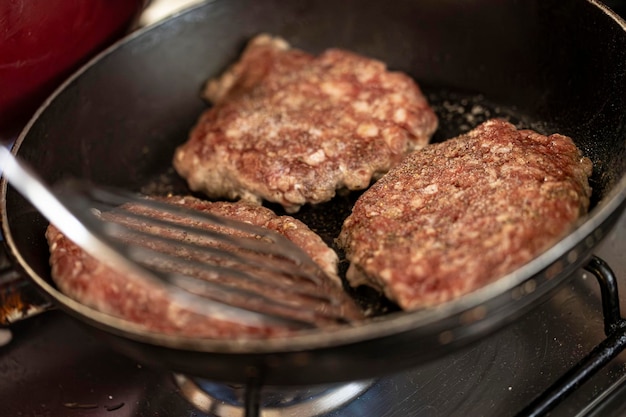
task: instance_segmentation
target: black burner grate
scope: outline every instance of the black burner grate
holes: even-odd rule
[[[597,278],[601,291],[605,333],[607,337],[600,343],[586,356],[560,378],[556,382],[517,415],[519,416],[541,416],[545,415],[575,390],[592,377],[595,373],[606,365],[626,348],[626,321],[621,316],[617,280],[611,268],[601,259],[594,256],[584,268]]]

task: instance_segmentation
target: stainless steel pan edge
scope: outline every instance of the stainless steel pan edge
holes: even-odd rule
[[[323,382],[366,377],[382,373],[383,367],[378,366],[356,368],[371,356],[392,345],[397,359],[384,366],[386,372],[414,365],[458,348],[499,328],[519,316],[568,278],[570,273],[582,265],[589,258],[595,245],[605,236],[624,208],[626,193],[626,180],[623,176],[573,232],[548,251],[527,265],[487,287],[435,309],[408,313],[392,314],[354,327],[338,329],[334,331],[305,333],[286,339],[258,340],[204,340],[166,336],[147,332],[140,327],[91,309],[63,295],[32,268],[23,256],[14,238],[6,211],[2,210],[2,226],[7,245],[16,262],[37,286],[67,312],[110,335],[119,336],[111,339],[111,343],[130,353],[178,370],[220,378],[230,378],[211,365],[218,358],[234,356],[241,364],[235,378],[245,377],[249,369],[268,368],[273,364],[298,363],[304,351],[322,368],[339,360],[350,361],[349,371],[342,374],[319,372],[319,376],[305,378],[309,382]],[[120,47],[142,35],[136,34],[114,46],[94,60],[68,81],[47,101],[20,136],[14,148],[18,154],[33,125],[41,114],[83,73]],[[0,188],[3,205],[10,194],[8,185],[3,181]],[[590,2],[612,16],[616,17],[595,2]],[[195,360],[180,359],[180,352]],[[284,380],[277,376],[276,383]]]

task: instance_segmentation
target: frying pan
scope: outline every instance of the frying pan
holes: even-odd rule
[[[434,140],[445,140],[490,117],[504,117],[523,127],[569,135],[594,163],[592,208],[568,236],[533,261],[484,288],[436,308],[406,313],[391,310],[362,324],[333,330],[306,332],[289,338],[264,340],[205,340],[150,333],[138,326],[88,308],[58,292],[51,280],[44,232],[47,222],[6,183],[2,183],[2,225],[6,246],[17,267],[54,305],[88,325],[116,348],[139,361],[214,380],[240,383],[254,379],[270,385],[301,385],[364,379],[414,366],[460,348],[508,324],[545,299],[591,257],[593,249],[611,228],[624,208],[626,192],[626,32],[624,22],[596,1],[535,0],[502,2],[493,0],[345,1],[212,0],[153,27],[134,33],[96,58],[67,81],[40,109],[18,138],[13,151],[32,165],[51,183],[72,175],[105,184],[153,192],[188,192],[170,168],[174,148],[183,141],[206,104],[198,97],[204,82],[234,62],[248,39],[261,32],[280,35],[297,47],[316,53],[331,46],[345,48],[386,61],[390,69],[406,71],[420,83],[439,115],[441,126]],[[315,207],[307,207],[298,215],[331,243],[357,194],[352,194]],[[355,298],[384,310],[369,293],[356,292]]]

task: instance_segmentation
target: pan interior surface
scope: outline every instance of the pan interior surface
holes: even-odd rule
[[[42,108],[17,140],[16,151],[51,183],[67,177],[85,178],[94,182],[154,193],[188,192],[182,180],[174,174],[170,163],[175,148],[186,140],[188,132],[207,105],[199,96],[204,82],[234,62],[248,40],[261,32],[282,36],[294,46],[315,53],[329,47],[344,48],[382,60],[392,69],[407,72],[420,84],[441,119],[434,141],[441,141],[468,130],[490,117],[505,117],[520,127],[531,128],[545,134],[558,132],[572,137],[594,164],[592,213],[566,241],[567,250],[579,244],[587,235],[612,218],[624,199],[626,88],[626,36],[620,23],[594,2],[556,0],[515,2],[475,1],[355,1],[327,2],[319,0],[292,2],[278,1],[217,0],[204,4],[163,23],[130,36],[77,73]],[[441,333],[460,326],[458,315],[495,298],[499,300],[480,327],[466,326],[458,340],[461,345],[512,320],[561,281],[546,278],[534,293],[520,303],[508,303],[510,291],[550,265],[565,249],[557,248],[491,288],[434,311],[387,315],[357,328],[268,343],[177,339],[152,335],[74,303],[56,291],[51,283],[45,232],[47,222],[11,188],[5,185],[4,234],[15,257],[36,283],[75,315],[112,333],[151,344],[198,352],[251,353],[250,362],[258,359],[257,354],[278,351],[322,350],[366,343],[361,352],[371,352],[386,343],[412,345],[412,349],[398,348],[396,367],[408,366],[456,347],[454,343],[441,347]],[[306,207],[297,215],[332,244],[358,193],[354,193],[315,207]],[[368,293],[355,295],[384,314],[395,308]],[[357,354],[345,377],[365,376],[356,363],[365,353]],[[166,360],[179,370],[191,365],[168,356]],[[344,359],[357,351],[347,347],[334,352]],[[564,271],[570,271],[586,258],[582,253],[577,264],[565,265]],[[332,362],[318,357],[320,367]],[[376,365],[366,372],[379,372]]]

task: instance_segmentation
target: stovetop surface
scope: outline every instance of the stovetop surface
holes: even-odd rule
[[[463,350],[423,366],[377,380],[371,388],[350,404],[327,415],[334,417],[378,416],[382,417],[480,415],[507,416],[515,414],[586,354],[604,338],[602,313],[597,282],[591,274],[579,270],[551,299],[508,327]],[[59,311],[52,311],[14,325],[12,341],[0,349],[0,416],[17,416],[127,417],[134,416],[205,416],[181,397],[171,372],[142,365],[113,351],[86,327]],[[626,353],[622,353],[550,414],[554,416],[590,415],[621,416],[623,406],[619,389],[622,379],[626,379]],[[622,217],[616,227],[595,252],[610,264],[619,279],[622,288],[626,288],[626,260],[622,253],[626,245],[626,217]],[[614,392],[612,399],[604,399],[601,407],[592,403],[599,396],[608,398]],[[626,289],[621,292],[622,303],[626,303]]]

